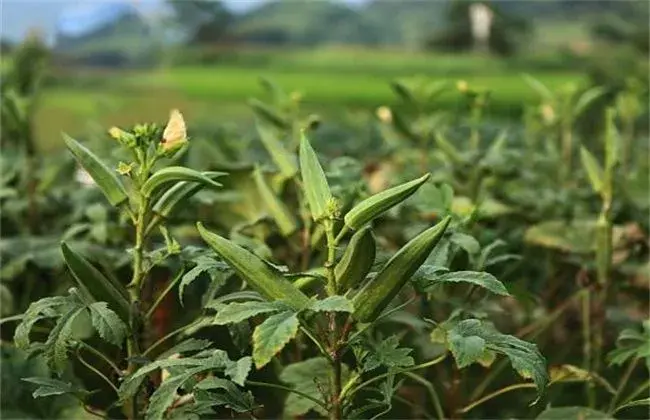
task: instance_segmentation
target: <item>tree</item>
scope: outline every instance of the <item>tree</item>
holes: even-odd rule
[[[471,5],[478,1],[454,0],[449,6],[447,12],[447,26],[441,31],[433,35],[426,43],[429,48],[451,51],[463,51],[471,49],[474,43],[471,28],[470,16],[469,12]],[[530,26],[524,19],[505,12],[502,7],[490,2],[482,1],[492,10],[493,18],[488,46],[490,52],[502,55],[508,55],[513,54],[522,40],[530,31]]]
[[[233,15],[221,1],[215,0],[168,0],[173,12],[176,23],[185,35],[188,44],[204,44],[216,42],[222,39],[233,20]]]

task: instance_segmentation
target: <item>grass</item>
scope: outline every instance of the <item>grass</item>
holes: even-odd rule
[[[202,120],[243,122],[249,119],[245,101],[252,97],[260,97],[264,94],[258,82],[261,75],[271,78],[286,90],[302,92],[307,108],[324,114],[333,113],[340,115],[342,110],[372,110],[378,106],[392,104],[396,100],[387,83],[395,78],[422,75],[434,80],[464,80],[477,87],[490,88],[493,92],[492,112],[507,116],[520,112],[522,104],[535,102],[538,98],[518,74],[529,72],[553,88],[570,81],[581,81],[584,77],[576,71],[536,70],[536,66],[525,60],[499,60],[488,57],[461,55],[438,55],[389,51],[370,51],[338,48],[307,51],[250,51],[222,54],[220,64],[201,66],[193,65],[124,72],[78,72],[68,77],[66,82],[46,90],[37,118],[37,138],[42,149],[51,150],[62,146],[57,133],[64,131],[73,134],[87,132],[88,124],[127,125],[140,121],[164,121],[170,108],[177,107],[183,110],[189,122]],[[441,98],[440,107],[452,107],[458,99],[454,94]]]

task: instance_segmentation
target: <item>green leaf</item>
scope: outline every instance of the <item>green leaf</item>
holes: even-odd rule
[[[82,395],[88,393],[82,388],[74,385],[70,383],[51,378],[39,377],[31,377],[27,378],[23,378],[20,380],[35,384],[40,386],[32,393],[33,398],[45,397],[50,396],[69,394]]]
[[[591,184],[594,191],[598,193],[602,193],[604,185],[604,173],[602,168],[595,158],[585,147],[581,147],[581,160],[584,168],[589,178]]]
[[[78,315],[82,313],[86,308],[81,306],[71,310],[60,317],[52,330],[51,330],[47,340],[44,345],[44,356],[50,369],[59,375],[63,373],[69,361],[68,356],[69,347],[73,344],[74,334],[73,326],[74,322]]]
[[[303,132],[301,135],[300,149],[299,156],[303,187],[312,216],[315,221],[319,220],[327,215],[328,205],[332,198],[331,192],[324,173],[317,156],[309,141]]]
[[[146,420],[163,420],[167,411],[178,397],[177,392],[179,388],[196,374],[200,373],[206,369],[199,367],[197,368],[189,369],[178,375],[173,376],[162,382],[151,396],[149,400],[149,404],[147,408],[146,415]]]
[[[262,142],[277,167],[279,168],[280,172],[285,179],[293,178],[298,172],[298,167],[295,156],[287,150],[269,125],[256,119],[256,128]]]
[[[275,193],[268,184],[258,166],[253,173],[254,179],[261,197],[268,212],[279,228],[281,233],[285,237],[289,237],[297,228],[297,223],[293,215],[279,197]]]
[[[398,348],[399,344],[399,338],[396,336],[392,336],[380,342],[376,347],[371,349],[363,360],[363,371],[370,371],[382,366],[392,369],[404,368],[414,365],[414,359],[409,355],[412,351],[412,349],[406,348]]]
[[[385,212],[407,199],[412,195],[429,179],[430,175],[428,173],[423,176],[373,195],[354,206],[344,217],[345,224],[353,230],[357,230],[367,223],[380,216]]]
[[[577,118],[578,117],[589,108],[589,106],[606,93],[606,89],[602,87],[592,87],[580,95],[578,99],[574,108],[574,117]]]
[[[457,245],[466,251],[469,255],[474,256],[480,252],[480,245],[476,239],[472,236],[458,232],[454,232],[449,238],[451,242]]]
[[[522,76],[525,82],[533,89],[544,99],[548,101],[554,100],[554,96],[551,90],[539,80],[527,74],[523,74]]]
[[[621,138],[615,124],[616,114],[615,109],[609,108],[606,114],[605,143],[605,165],[611,172],[620,160],[620,153],[619,151]]]
[[[255,328],[253,335],[253,359],[257,368],[260,369],[268,363],[297,333],[299,325],[299,321],[296,313],[291,311],[286,311],[270,316],[261,324]]]
[[[390,83],[391,88],[403,101],[409,104],[413,105],[417,103],[417,101],[412,91],[407,85],[400,81],[397,80]]]
[[[130,307],[127,296],[129,296],[124,286],[105,276],[77,252],[72,249],[64,242],[61,245],[63,257],[79,288],[99,302],[107,302],[108,306],[118,314],[121,319],[125,322],[129,322]]]
[[[241,386],[244,386],[244,384],[252,367],[252,361],[251,357],[246,356],[229,365],[225,370],[225,374],[230,377],[233,382]]]
[[[237,303],[237,302],[228,304],[219,309],[213,323],[219,325],[223,325],[237,323],[258,315],[286,310],[287,306],[277,302],[248,301],[248,302]]]
[[[68,312],[69,308],[77,306],[77,302],[70,296],[56,296],[41,299],[31,303],[24,315],[21,322],[17,327],[14,334],[14,342],[19,349],[27,349],[31,343],[29,335],[34,324],[39,321],[45,319],[58,317],[64,313]]]
[[[503,296],[510,296],[510,295],[505,286],[491,274],[486,272],[462,271],[450,272],[433,276],[433,277],[428,278],[429,283],[428,286],[430,287],[434,285],[448,283],[458,283],[462,282],[476,285],[486,289],[493,293]]]
[[[491,325],[476,319],[467,319],[457,323],[447,331],[447,341],[458,366],[462,368],[474,362],[479,362],[486,349],[507,356],[510,360],[512,366],[523,378],[531,378],[537,387],[538,395],[542,394],[549,380],[545,360],[535,345],[513,336],[500,333]]]
[[[267,105],[260,101],[256,99],[250,99],[249,104],[252,108],[255,114],[258,118],[262,119],[271,124],[281,129],[285,130],[290,128],[289,122],[282,116],[273,109]]]
[[[207,256],[200,256],[193,261],[197,264],[191,270],[184,274],[179,285],[179,289],[178,293],[179,299],[182,305],[185,291],[185,288],[197,279],[201,273],[207,272],[213,281],[217,280],[218,275],[230,271],[230,267],[223,262]]]
[[[63,134],[66,145],[77,161],[89,174],[106,197],[112,206],[118,206],[127,201],[128,197],[125,187],[118,178],[115,172],[110,169],[95,155],[88,149],[72,138],[65,134]]]
[[[650,321],[645,321],[643,330],[639,331],[635,329],[624,329],[620,334],[616,342],[616,349],[613,350],[606,356],[610,366],[617,366],[622,364],[633,358],[638,358],[645,359],[646,365],[650,370],[650,328],[648,328]]]
[[[586,407],[579,407],[567,407],[549,408],[542,412],[537,418],[537,420],[614,420],[613,418],[605,413]]]
[[[330,388],[330,383],[329,378],[331,367],[327,359],[323,357],[316,357],[292,364],[284,368],[279,377],[281,381],[306,394],[322,402],[322,395],[320,389],[327,393]],[[291,392],[285,401],[284,410],[285,416],[292,417],[301,416],[313,409],[323,415],[327,413],[314,402]],[[345,364],[342,367],[342,382],[345,383],[349,376],[349,370]]]
[[[453,163],[458,163],[462,161],[462,159],[459,151],[446,137],[441,131],[437,131],[435,135],[435,141],[437,146],[449,159]]]
[[[225,173],[209,172],[210,177],[205,174],[189,168],[180,166],[169,166],[161,169],[152,174],[142,186],[141,191],[146,197],[149,197],[160,187],[171,182],[186,181],[193,182],[197,182],[201,184],[215,188],[219,188],[223,185],[210,178],[212,178],[218,175],[228,175]]]
[[[97,331],[102,339],[117,346],[121,346],[128,332],[126,324],[119,318],[116,313],[109,309],[106,302],[95,302],[88,306],[91,316],[91,321],[94,327]]]
[[[417,134],[412,130],[409,123],[402,114],[402,113],[397,110],[391,110],[392,118],[392,122],[395,129],[404,136],[408,139],[415,143],[419,143],[419,138]]]
[[[354,309],[351,301],[343,296],[334,295],[326,298],[322,300],[318,300],[312,303],[311,307],[309,309],[316,312],[346,312],[351,313]]]
[[[209,393],[209,400],[213,405],[224,406],[240,413],[246,412],[250,412],[257,408],[253,397],[250,392],[244,392],[240,390],[231,382],[220,378],[209,377],[196,384],[195,389],[210,391],[220,390],[221,392],[216,393],[212,392]],[[201,396],[197,400],[202,401]]]

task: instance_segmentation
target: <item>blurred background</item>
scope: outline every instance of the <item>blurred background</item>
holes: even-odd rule
[[[145,120],[164,121],[170,108],[179,107],[191,123],[200,121],[249,124],[247,99],[260,94],[259,76],[268,77],[290,92],[301,94],[306,109],[333,117],[349,118],[350,111],[371,110],[396,101],[387,82],[397,78],[418,75],[431,80],[465,80],[473,86],[486,87],[492,91],[491,115],[495,118],[519,119],[526,105],[538,102],[539,96],[519,75],[526,72],[553,89],[572,82],[584,88],[590,85],[605,85],[612,90],[623,88],[634,77],[647,86],[648,58],[648,1],[588,0],[505,1],[407,0],[132,0],[111,1],[89,0],[4,0],[2,4],[2,61],[5,68],[12,59],[11,49],[31,34],[40,37],[48,51],[48,70],[34,125],[36,142],[41,151],[61,148],[61,130],[78,136],[95,126],[126,125]],[[453,105],[443,94],[438,105],[443,108]],[[469,9],[480,4],[472,17]]]

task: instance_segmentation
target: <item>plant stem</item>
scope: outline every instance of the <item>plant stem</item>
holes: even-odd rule
[[[120,378],[123,374],[123,373],[117,366],[114,362],[110,360],[107,356],[100,351],[96,349],[90,345],[82,341],[79,341],[80,345],[84,348],[97,356],[107,363],[116,373]]]
[[[169,333],[158,340],[143,352],[142,356],[146,356],[151,353],[153,349],[154,349],[167,340],[178,334],[203,322],[203,319],[199,319],[199,320],[179,328]]]
[[[428,419],[432,419],[435,418],[422,407],[412,402],[405,398],[398,395],[394,395],[393,398],[394,399],[406,405],[412,409],[413,410],[417,410],[422,414],[424,418]],[[441,419],[444,417],[438,417]]]
[[[650,380],[647,380],[647,381],[643,383],[638,387],[628,396],[624,402],[624,404],[626,404],[633,400],[635,398],[641,393],[648,388],[650,388]]]
[[[591,290],[587,290],[582,299],[582,324],[583,346],[583,367],[586,371],[591,372],[592,366],[592,343],[591,320]],[[585,390],[589,408],[594,408],[595,402],[594,387],[588,380],[585,384]]]
[[[432,401],[437,417],[441,420],[446,418],[441,404],[440,399],[432,383],[423,377],[419,375],[412,372],[406,372],[404,375],[419,383],[426,388]]]
[[[327,260],[325,264],[325,267],[327,271],[327,277],[328,281],[327,288],[328,295],[331,296],[336,295],[337,291],[336,279],[334,274],[335,254],[336,246],[334,234],[334,224],[332,219],[325,221],[325,226],[327,242]]]
[[[285,391],[294,393],[319,405],[322,409],[327,409],[327,406],[321,401],[307,394],[292,388],[286,387],[281,385],[269,383],[246,380],[245,383],[246,385],[280,389]]]
[[[110,387],[110,388],[114,390],[117,395],[119,395],[119,391],[117,387],[100,371],[96,368],[84,360],[78,348],[76,354],[79,361],[86,367],[104,380]]]
[[[520,384],[516,384],[504,387],[485,396],[481,398],[458,410],[457,409],[457,413],[465,413],[482,404],[493,398],[505,393],[515,390],[525,388],[535,388],[535,385],[531,383],[522,383]]]
[[[612,415],[615,411],[617,403],[621,396],[630,378],[640,359],[637,357],[629,364],[622,377],[619,383],[615,394],[610,403],[608,410],[608,414]]]
[[[566,118],[562,123],[561,132],[562,154],[563,164],[561,172],[560,170],[561,177],[561,181],[564,186],[569,182],[572,168],[573,150],[572,128],[573,122],[570,118]]]

